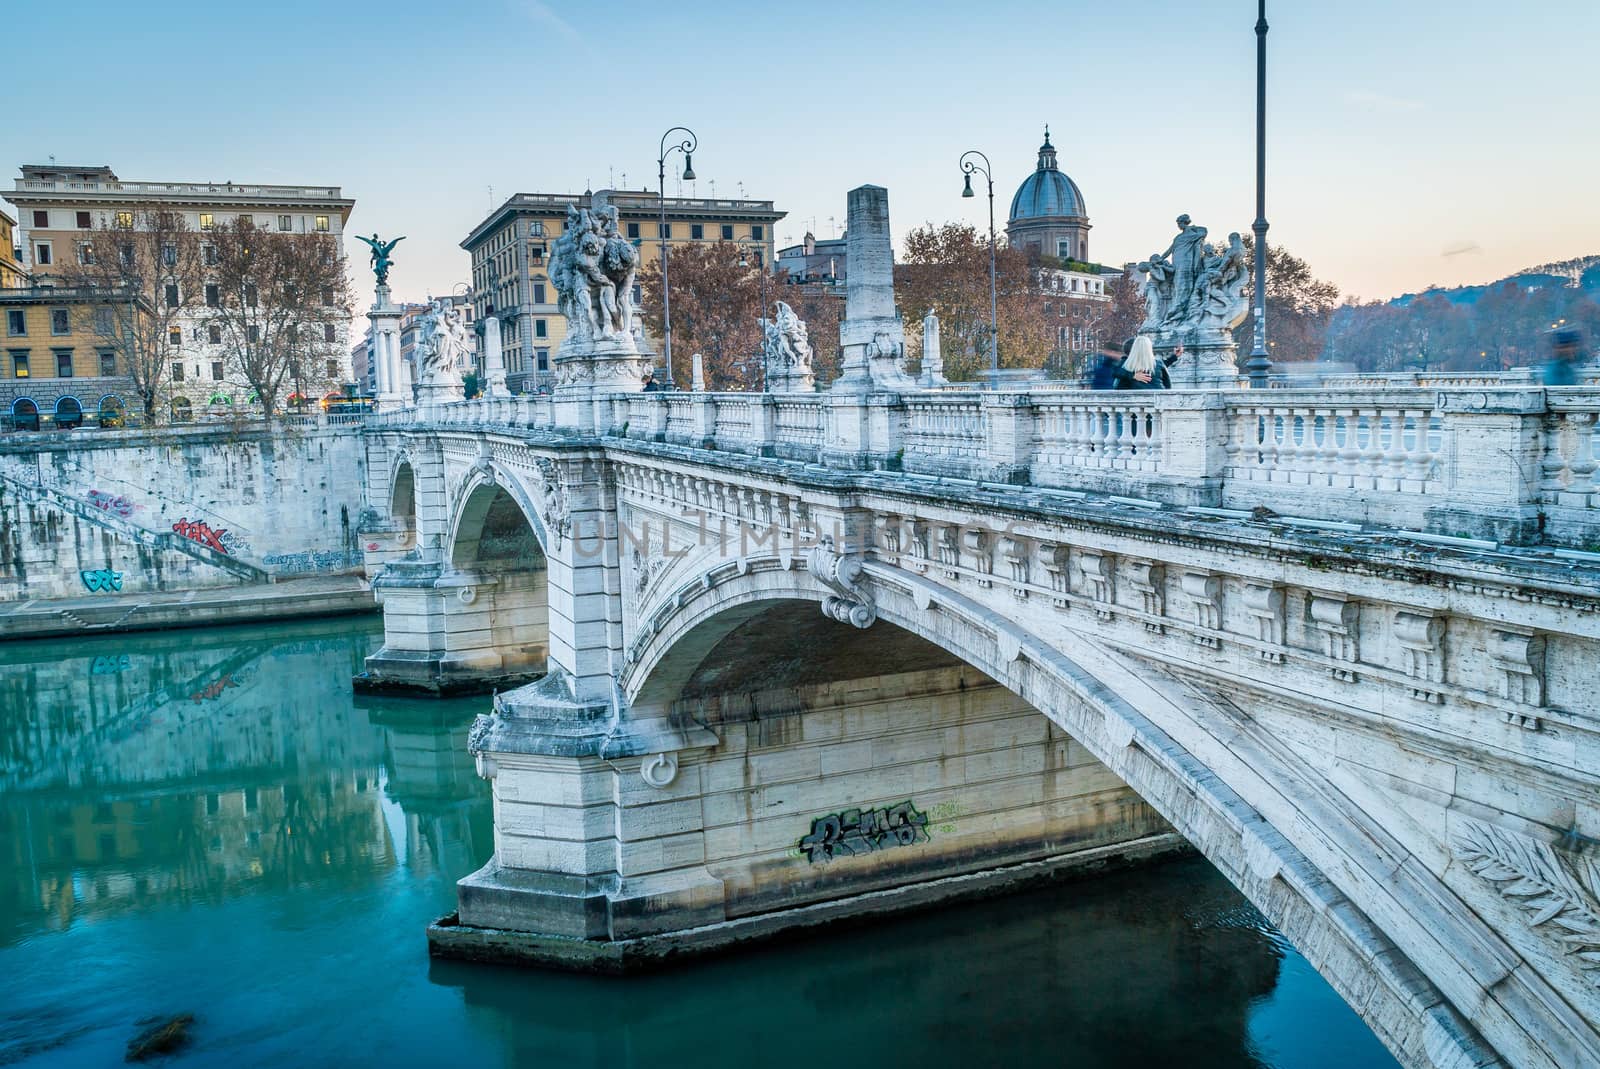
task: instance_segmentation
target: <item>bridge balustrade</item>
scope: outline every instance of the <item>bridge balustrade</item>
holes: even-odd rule
[[[1543,432],[1544,449],[1541,464],[1540,498],[1547,504],[1584,509],[1600,508],[1600,483],[1596,482],[1597,455],[1600,451],[1597,435],[1600,431],[1600,389],[1579,388],[1570,390],[1551,391],[1548,416]]]

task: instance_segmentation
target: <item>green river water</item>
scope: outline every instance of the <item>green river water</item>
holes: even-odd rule
[[[354,699],[348,681],[382,637],[377,617],[0,645],[0,1066],[116,1066],[145,1018],[192,1012],[190,1043],[157,1063],[176,1066],[767,1067],[1019,1066],[1334,1069],[1396,1064],[1351,1010],[1211,867],[1197,859],[816,934],[642,978],[606,979],[429,961],[422,932],[428,921],[454,908],[453,881],[481,865],[492,851],[489,797],[466,752],[466,730],[485,699],[438,702]]]

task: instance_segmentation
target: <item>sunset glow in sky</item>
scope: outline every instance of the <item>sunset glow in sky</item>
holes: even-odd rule
[[[770,198],[790,214],[776,229],[780,245],[842,226],[846,190],[866,182],[888,186],[896,236],[922,222],[961,219],[986,226],[984,199],[961,200],[960,153],[978,147],[994,161],[1000,226],[1015,188],[1032,169],[1045,123],[1090,209],[1092,259],[1117,264],[1165,247],[1181,211],[1223,236],[1253,219],[1254,2],[1151,0],[1142,3],[886,2],[595,4],[557,0],[463,0],[457,3],[281,0],[272,7],[155,0],[131,18],[120,0],[86,0],[72,5],[26,5],[16,42],[72,41],[72,49],[13,48],[12,85],[49,88],[16,99],[0,142],[10,178],[24,161],[111,165],[123,178],[340,184],[357,202],[351,228],[406,235],[393,275],[398,297],[444,292],[469,276],[460,238],[511,192],[654,187],[658,138],[669,125],[690,125],[701,137],[692,194]],[[1420,2],[1416,0],[1275,0],[1269,3],[1269,235],[1349,293],[1382,298],[1434,284],[1480,283],[1538,263],[1600,252],[1600,78],[1600,5],[1588,0]]]

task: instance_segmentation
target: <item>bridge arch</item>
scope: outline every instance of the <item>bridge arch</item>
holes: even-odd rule
[[[417,529],[417,480],[415,468],[408,454],[401,452],[392,465],[389,483],[388,515],[395,527],[401,548],[409,548],[416,543]]]
[[[857,636],[867,643],[884,623],[897,633],[914,635],[1015,694],[1081,745],[1210,861],[1282,931],[1405,1064],[1421,1065],[1487,1064],[1493,1052],[1437,985],[1389,934],[1336,885],[1332,869],[1348,862],[1311,828],[1281,828],[1247,797],[1285,788],[1241,756],[1196,752],[1197,722],[1219,712],[1212,697],[1147,663],[1138,663],[1089,636],[1072,634],[1054,645],[958,591],[891,565],[871,562],[854,590],[875,621]],[[633,709],[642,715],[671,714],[708,659],[745,625],[782,606],[816,613],[840,589],[815,577],[797,556],[773,556],[728,562],[662,593],[641,612],[641,626],[627,649],[619,682]],[[1303,847],[1317,847],[1316,861]]]

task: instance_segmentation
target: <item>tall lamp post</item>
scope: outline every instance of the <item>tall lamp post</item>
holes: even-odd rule
[[[686,155],[682,179],[693,181],[696,176],[692,167],[692,154],[697,148],[697,137],[692,130],[679,126],[670,129],[664,133],[661,139],[658,157],[658,176],[660,200],[660,214],[658,234],[661,255],[665,366],[665,387],[673,388],[672,341],[672,330],[670,316],[670,289],[668,275],[668,253],[666,232],[664,181],[665,177],[665,162],[672,151],[681,151]],[[675,132],[687,135],[681,142],[668,146],[667,141]]]
[[[1257,108],[1256,137],[1257,159],[1256,190],[1256,217],[1253,224],[1254,242],[1254,322],[1252,350],[1246,365],[1250,388],[1267,388],[1271,363],[1268,351],[1266,311],[1267,250],[1266,239],[1269,224],[1265,216],[1265,172],[1266,40],[1269,27],[1265,15],[1265,0],[1259,0],[1259,13],[1255,28],[1257,40]]]
[[[996,260],[996,237],[994,223],[994,188],[989,158],[979,150],[969,150],[960,156],[960,166],[965,175],[965,182],[962,197],[969,198],[975,196],[971,181],[973,172],[981,172],[985,177],[987,184],[989,219],[989,267],[991,304],[989,322],[990,346],[990,389],[999,389],[999,371],[997,335]]]

